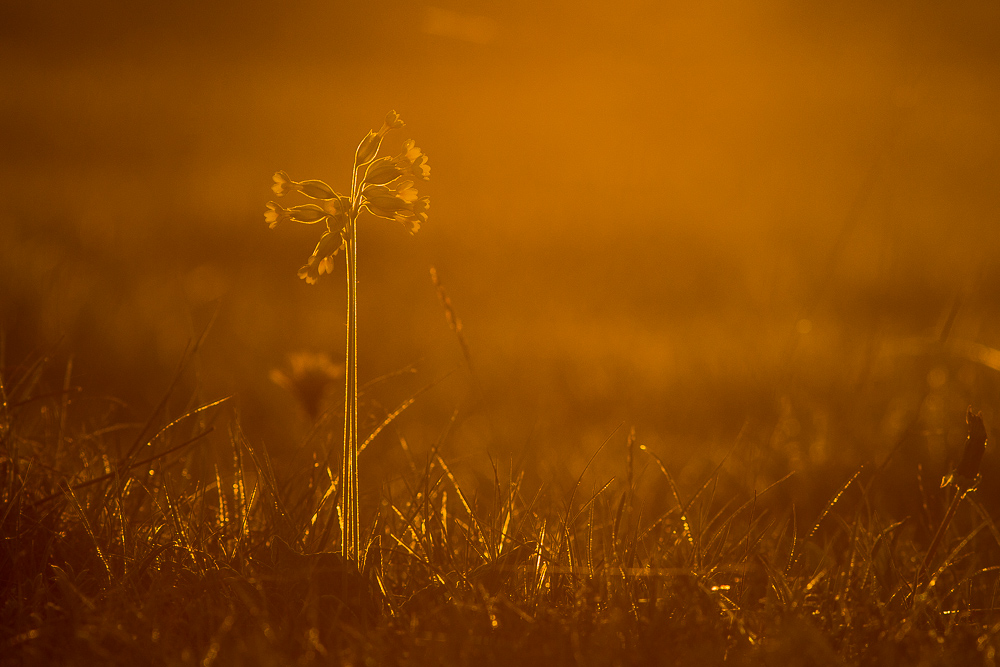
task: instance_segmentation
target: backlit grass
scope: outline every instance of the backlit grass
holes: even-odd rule
[[[466,488],[442,453],[455,423],[444,424],[437,442],[395,442],[401,465],[361,493],[361,572],[340,556],[337,447],[308,446],[281,462],[243,435],[230,400],[191,405],[178,414],[167,414],[168,400],[143,423],[115,421],[116,405],[61,382],[52,363],[39,357],[8,366],[3,373],[4,405],[0,418],[2,491],[2,653],[7,664],[714,664],[719,662],[785,664],[992,664],[997,644],[998,529],[973,492],[944,519],[957,490],[922,479],[901,479],[891,461],[862,466],[821,503],[799,503],[801,489],[820,482],[820,471],[807,469],[751,494],[737,481],[728,456],[694,484],[679,484],[664,460],[624,428],[610,435],[600,458],[619,465],[586,470],[568,486],[510,461],[492,461],[493,481]],[[909,484],[921,500],[905,514],[892,514],[882,490]],[[945,523],[935,555],[927,551],[941,523]]]

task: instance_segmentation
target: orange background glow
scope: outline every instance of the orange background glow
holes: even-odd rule
[[[991,2],[524,2],[194,2],[63,2],[8,3],[0,12],[0,170],[0,316],[7,364],[34,350],[74,357],[74,380],[91,391],[118,395],[138,412],[157,401],[186,345],[218,312],[187,388],[210,398],[236,393],[247,432],[278,447],[293,445],[307,426],[293,398],[268,378],[295,351],[322,351],[341,361],[344,336],[344,269],[311,287],[295,277],[317,238],[309,227],[268,229],[262,218],[273,172],[281,168],[297,179],[319,178],[345,190],[354,146],[392,108],[408,122],[388,144],[413,137],[431,159],[431,221],[413,238],[389,221],[367,220],[360,231],[361,383],[414,363],[417,371],[376,386],[366,400],[387,409],[437,379],[398,426],[409,437],[433,441],[454,408],[474,404],[476,390],[428,275],[435,266],[460,318],[487,405],[464,425],[466,447],[570,451],[583,458],[620,423],[636,424],[648,442],[725,449],[744,425],[794,412],[792,462],[834,460],[840,451],[881,447],[929,386],[940,413],[942,443],[962,438],[964,406],[976,400],[993,424],[999,385],[988,351],[1000,348],[1000,7]],[[957,302],[950,357],[927,352]],[[834,432],[850,445],[829,447]]]

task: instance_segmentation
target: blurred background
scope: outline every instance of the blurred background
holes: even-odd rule
[[[368,219],[360,231],[361,382],[403,370],[366,391],[366,419],[372,425],[406,398],[429,386],[377,445],[388,458],[401,436],[423,448],[438,440],[456,409],[451,454],[477,461],[512,455],[566,464],[575,475],[605,438],[618,458],[627,431],[695,477],[731,450],[757,486],[793,469],[880,460],[900,442],[942,470],[957,456],[969,403],[995,425],[1000,391],[1000,270],[997,263],[1000,196],[1000,4],[983,0],[936,2],[526,2],[177,2],[40,1],[0,7],[0,326],[7,371],[36,354],[50,355],[59,380],[72,357],[72,378],[93,405],[112,395],[121,419],[142,419],[159,400],[190,341],[213,323],[183,383],[184,401],[234,395],[248,436],[278,451],[294,451],[310,427],[310,417],[272,372],[292,373],[288,355],[309,352],[343,358],[345,300],[344,267],[312,287],[295,277],[316,242],[316,229],[289,224],[270,231],[262,218],[274,170],[348,189],[353,147],[392,108],[408,122],[386,145],[412,138],[431,158],[431,220],[414,238],[390,221]],[[472,363],[467,364],[429,277],[433,265],[461,320]],[[337,410],[334,379],[326,408]]]

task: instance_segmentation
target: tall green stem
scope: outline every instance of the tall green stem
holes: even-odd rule
[[[347,229],[346,250],[348,289],[348,303],[345,378],[345,418],[341,484],[341,505],[343,521],[343,531],[341,547],[342,555],[345,559],[358,560],[360,551],[360,533],[358,462],[358,393],[357,368],[357,255],[356,214],[350,216]]]

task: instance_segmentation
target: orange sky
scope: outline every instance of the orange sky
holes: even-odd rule
[[[612,375],[627,367],[654,385],[678,368],[727,370],[737,359],[764,359],[818,298],[829,320],[863,328],[882,316],[901,335],[926,335],[957,290],[967,289],[981,308],[963,324],[966,337],[999,347],[995,313],[1000,127],[1000,9],[988,2],[803,5],[799,3],[701,3],[685,10],[634,1],[614,3],[282,3],[176,3],[144,9],[131,2],[23,3],[1,9],[0,71],[0,242],[3,315],[11,346],[24,348],[68,334],[92,361],[95,378],[108,368],[170,367],[217,297],[224,299],[214,371],[224,384],[262,377],[292,349],[340,348],[339,285],[309,291],[293,276],[314,242],[308,230],[268,231],[261,220],[272,172],[282,168],[295,178],[323,178],[343,189],[352,146],[392,107],[404,115],[409,135],[431,156],[431,221],[415,239],[376,221],[362,235],[362,315],[372,376],[451,345],[426,275],[437,264],[486,366],[509,371],[525,356],[558,364],[563,357]],[[710,342],[715,355],[696,353],[690,341]]]

